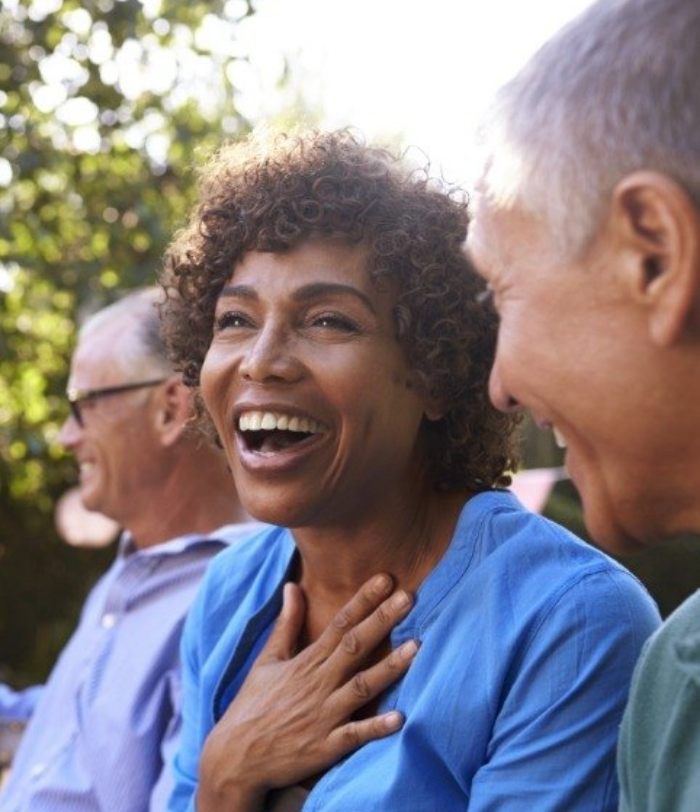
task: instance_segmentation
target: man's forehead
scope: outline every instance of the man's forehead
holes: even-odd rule
[[[71,359],[69,385],[76,388],[92,388],[105,383],[114,383],[122,373],[122,361],[130,336],[128,320],[123,317],[115,317],[81,333]]]
[[[477,191],[473,196],[470,210],[471,216],[464,248],[468,258],[481,276],[488,279],[496,272],[500,261],[500,252],[496,250],[499,243],[494,237],[493,232],[495,228],[494,214],[483,196]]]

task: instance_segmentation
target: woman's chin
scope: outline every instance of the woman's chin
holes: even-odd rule
[[[284,499],[271,495],[267,497],[261,495],[259,491],[248,498],[244,491],[239,493],[243,507],[251,517],[259,521],[269,524],[291,528],[310,525],[312,521],[312,516],[315,512],[310,506],[298,499]]]

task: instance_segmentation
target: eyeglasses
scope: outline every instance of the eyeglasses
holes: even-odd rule
[[[81,410],[81,404],[87,401],[92,401],[114,395],[143,388],[155,386],[167,380],[167,378],[162,378],[139,382],[131,383],[108,387],[92,389],[67,389],[67,398],[71,413],[77,423],[80,427],[84,427],[84,422]]]

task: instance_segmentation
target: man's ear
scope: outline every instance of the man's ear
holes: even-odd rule
[[[620,266],[626,288],[647,311],[650,338],[658,346],[672,346],[692,329],[697,330],[700,311],[700,218],[697,208],[683,187],[668,176],[653,171],[638,171],[627,176],[614,188],[611,211],[614,226],[625,252],[625,260]]]
[[[163,446],[172,446],[179,440],[186,429],[193,416],[193,396],[191,391],[182,381],[179,375],[173,375],[165,382],[158,395],[156,418],[156,424]]]

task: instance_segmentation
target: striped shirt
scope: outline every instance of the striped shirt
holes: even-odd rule
[[[176,748],[180,724],[180,681],[178,648],[184,618],[210,558],[227,544],[251,534],[259,525],[247,524],[225,526],[209,536],[188,535],[139,551],[126,535],[121,539],[117,559],[89,594],[77,629],[63,651],[44,688],[16,754],[8,780],[0,797],[0,812],[136,812],[163,809],[172,784],[168,760]]]

